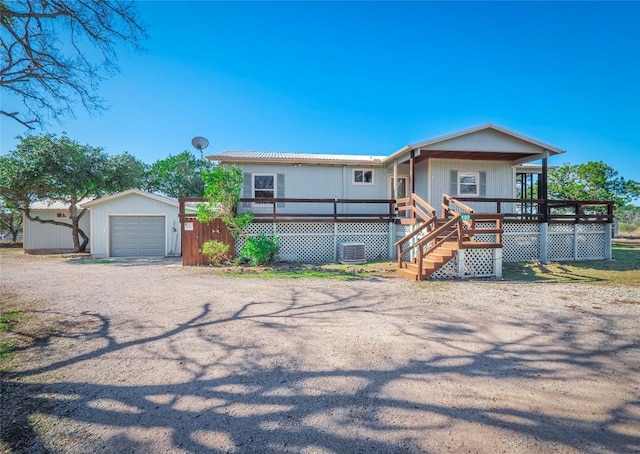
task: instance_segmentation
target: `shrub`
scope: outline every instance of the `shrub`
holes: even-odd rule
[[[271,238],[270,238],[262,234],[260,236],[247,238],[245,246],[241,250],[241,255],[243,259],[247,261],[253,266],[269,264],[274,262],[278,251],[280,247],[278,243],[279,238],[277,235]]]
[[[216,241],[211,240],[204,243],[202,247],[201,252],[211,263],[215,265],[219,265],[227,261],[227,257],[229,249],[229,245]]]

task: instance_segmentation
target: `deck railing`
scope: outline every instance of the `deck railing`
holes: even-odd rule
[[[285,222],[289,221],[302,222],[393,222],[396,217],[395,206],[395,200],[389,199],[322,199],[300,198],[241,198],[238,208],[239,213],[251,212],[254,216],[254,222]]]
[[[408,223],[425,222],[436,216],[436,210],[415,194],[409,197],[396,200],[390,199],[342,199],[298,198],[242,198],[237,211],[241,213],[249,212],[254,213],[254,222],[393,222]],[[587,223],[613,223],[613,201],[569,201],[533,199],[501,198],[451,197],[445,194],[441,206],[443,217],[451,217],[445,211],[463,214],[474,214],[473,218],[477,220],[480,213],[489,213],[502,214],[505,221],[516,222],[564,222]],[[200,198],[180,198],[180,213],[185,213],[185,204],[195,205],[204,200]],[[194,214],[181,214],[188,217]]]
[[[487,213],[503,213],[505,220],[515,222],[564,222],[587,223],[613,223],[614,209],[614,201],[578,201],[556,200],[505,198],[456,197],[455,200],[466,203],[470,209]],[[473,206],[480,206],[482,209],[474,209]]]

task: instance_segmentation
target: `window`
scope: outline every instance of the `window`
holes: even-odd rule
[[[457,192],[459,196],[479,196],[480,193],[479,188],[479,172],[458,172],[458,190]]]
[[[275,198],[275,175],[269,174],[253,174],[253,198]]]
[[[353,169],[353,184],[364,185],[374,185],[373,176],[374,174],[372,169]]]
[[[67,217],[66,213],[62,212],[57,212],[56,215],[57,218],[67,218]]]

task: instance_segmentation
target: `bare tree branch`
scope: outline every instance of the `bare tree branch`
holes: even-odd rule
[[[122,44],[141,51],[140,43],[146,36],[145,28],[140,24],[134,9],[134,2],[126,0],[78,0],[74,1],[0,0],[0,88],[21,98],[25,110],[21,112],[0,111],[2,115],[12,118],[31,130],[36,125],[44,126],[47,118],[73,117],[73,107],[80,102],[89,112],[102,111],[104,102],[97,94],[99,82],[119,71],[116,61],[116,47]],[[99,58],[93,58],[96,48],[99,52]]]

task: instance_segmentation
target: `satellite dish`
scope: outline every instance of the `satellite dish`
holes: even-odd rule
[[[209,144],[209,142],[206,138],[199,136],[193,138],[191,142],[194,148],[195,148],[201,152],[204,148],[205,150]]]

